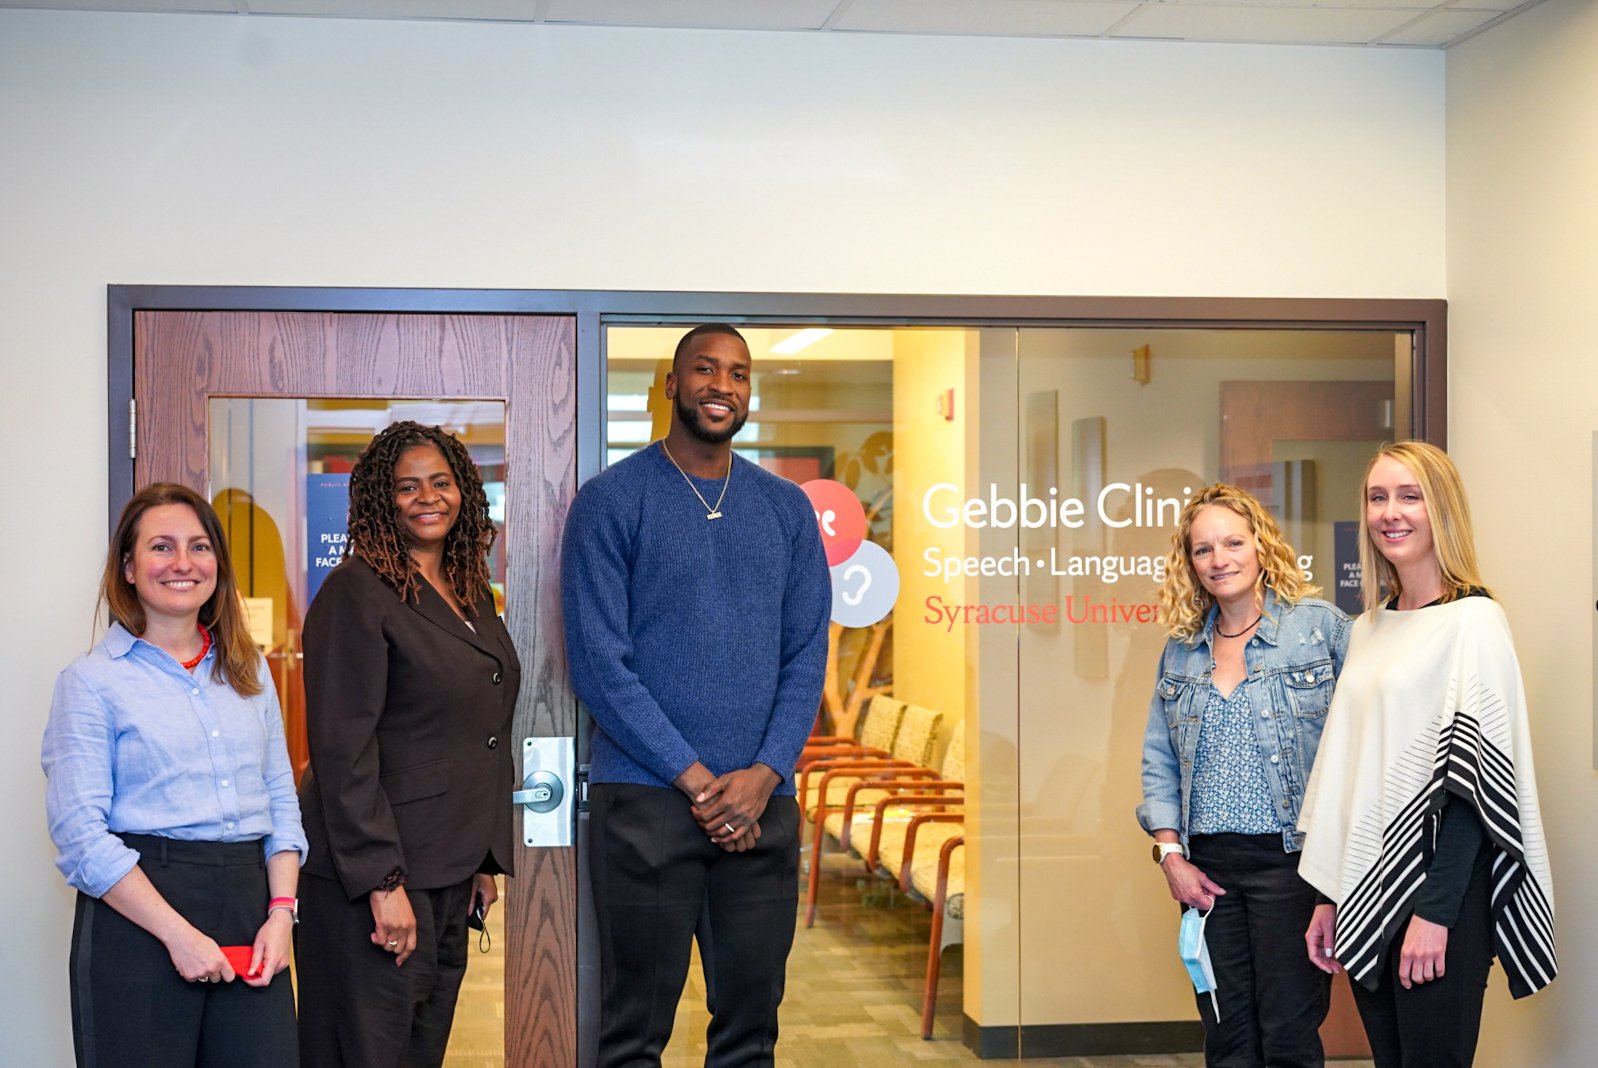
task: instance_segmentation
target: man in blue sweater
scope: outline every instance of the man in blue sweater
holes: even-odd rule
[[[567,517],[562,558],[562,597],[571,680],[594,720],[590,782],[590,866],[599,927],[602,982],[600,1066],[659,1065],[688,970],[694,933],[704,905],[716,947],[707,964],[716,1001],[708,1032],[707,1066],[771,1065],[797,906],[800,824],[792,774],[819,707],[827,652],[831,584],[812,506],[797,486],[733,455],[730,441],[747,419],[751,394],[749,349],[736,328],[706,323],[680,340],[664,387],[674,413],[668,434],[584,484]]]

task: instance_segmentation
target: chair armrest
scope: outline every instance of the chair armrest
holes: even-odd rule
[[[921,826],[928,823],[964,823],[964,815],[952,813],[932,813],[915,816],[911,821],[907,830],[900,874],[900,887],[906,893],[911,893],[911,878],[916,834]]]
[[[849,751],[828,751],[823,755],[809,761],[802,761],[796,770],[800,773],[800,794],[806,790],[810,771],[840,766],[849,761],[895,761],[899,759],[884,751],[857,748]]]
[[[963,790],[965,783],[939,779],[934,776],[928,777],[883,778],[870,780],[870,785],[877,788],[888,787],[902,787],[928,791],[937,791],[953,789]]]
[[[964,798],[924,794],[898,794],[878,800],[873,812],[871,841],[865,856],[867,865],[874,871],[878,865],[885,812],[888,806],[918,807],[925,806],[941,809],[952,803],[962,802]],[[935,790],[945,786],[952,787],[964,787],[959,783],[919,783],[912,781],[910,785],[914,788],[926,790]],[[949,814],[963,820],[963,814]]]
[[[935,775],[930,769],[894,767],[886,770],[896,777],[882,777],[868,776],[850,785],[843,809],[843,819],[846,830],[853,823],[858,791],[888,788],[891,792],[902,789],[939,789],[938,784],[926,782],[926,778]],[[880,806],[873,815],[873,819],[881,819]]]
[[[850,743],[850,745],[818,745],[814,748],[806,747],[800,751],[796,767],[809,767],[830,759],[863,759],[875,756],[886,758],[894,755],[886,750],[882,750],[857,743]]]
[[[839,759],[830,760],[811,765],[800,773],[798,795],[802,800],[809,796],[809,785],[811,773],[821,771],[819,789],[823,791],[821,795],[824,801],[826,785],[839,773],[900,768],[904,766],[904,762],[892,757],[882,756],[843,760]]]
[[[946,840],[940,850],[936,879],[933,907],[940,913],[946,907],[952,854],[955,849],[964,846],[965,839],[963,834]]]

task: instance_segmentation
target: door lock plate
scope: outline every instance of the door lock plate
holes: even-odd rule
[[[567,737],[541,737],[523,739],[523,777],[521,789],[512,793],[512,802],[522,807],[523,844],[529,847],[560,847],[573,845],[573,799],[574,739]]]

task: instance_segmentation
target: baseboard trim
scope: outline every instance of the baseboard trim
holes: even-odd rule
[[[963,1018],[963,1042],[980,1059],[1013,1059],[1019,1057],[1052,1057],[1203,1052],[1203,1028],[1199,1021],[1158,1021],[1127,1023],[1032,1025],[1020,1027],[982,1027],[968,1016]]]

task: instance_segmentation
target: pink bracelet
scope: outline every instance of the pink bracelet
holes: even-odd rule
[[[292,908],[297,907],[297,898],[281,896],[270,898],[268,906],[268,911],[279,906],[284,906]]]

